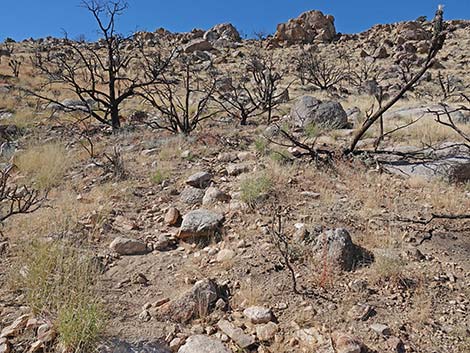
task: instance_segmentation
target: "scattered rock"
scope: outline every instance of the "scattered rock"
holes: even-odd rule
[[[168,320],[174,322],[187,323],[193,319],[203,317],[208,315],[214,307],[216,302],[219,298],[220,292],[216,283],[209,279],[205,279],[198,282],[187,292],[181,296],[166,303],[159,307],[156,312],[156,316],[164,320]]]
[[[37,339],[43,342],[44,343],[52,342],[57,336],[57,332],[47,323],[45,323],[38,327],[37,332]]]
[[[396,29],[397,35],[401,37],[404,41],[418,41],[427,40],[431,38],[431,33],[425,29],[421,23],[412,21],[407,22],[403,22],[399,24]]]
[[[163,235],[159,235],[157,240],[152,243],[153,249],[153,250],[162,251],[166,251],[170,250],[175,247],[175,239],[171,238],[167,235],[161,234]]]
[[[237,176],[243,173],[250,171],[250,167],[246,164],[229,164],[226,166],[226,170],[229,176]]]
[[[407,177],[418,176],[428,180],[437,179],[441,179],[455,183],[465,183],[470,181],[470,157],[466,149],[454,143],[447,143],[427,149],[420,149],[418,150],[429,158],[421,162],[411,161],[404,161],[400,158],[390,157],[385,169],[389,172]],[[411,152],[417,150],[417,148],[403,146],[395,150],[403,152]]]
[[[256,326],[256,334],[259,340],[262,341],[268,341],[272,340],[279,329],[278,325],[273,322],[268,322],[267,324],[263,324],[259,325]]]
[[[98,347],[97,352],[100,353],[137,353],[135,352],[144,353],[171,353],[171,351],[164,343],[160,342],[149,342],[145,341],[135,342],[130,342],[114,339],[103,343]]]
[[[208,205],[213,204],[219,202],[227,202],[231,200],[230,195],[227,194],[219,189],[215,187],[209,187],[205,192],[202,202],[203,205]]]
[[[43,349],[44,345],[44,343],[40,340],[38,340],[31,344],[30,349],[29,348],[28,353],[32,353],[37,352]]]
[[[405,346],[401,339],[397,337],[390,337],[387,341],[387,345],[392,353],[405,353],[406,351]]]
[[[182,192],[181,191],[180,198],[181,202],[185,203],[189,205],[196,205],[201,204],[205,194],[205,191],[201,189],[189,186],[186,186]]]
[[[253,307],[246,308],[243,312],[244,316],[250,320],[253,324],[264,324],[270,322],[273,318],[273,317],[271,309],[269,309],[262,307],[257,306],[253,306]]]
[[[334,129],[343,128],[347,125],[347,115],[340,103],[331,101],[323,102],[318,106],[313,119],[313,122],[321,126]]]
[[[140,228],[139,227],[135,221],[127,219],[123,216],[122,215],[118,215],[114,220],[113,225],[118,229],[125,232],[133,230],[137,230]]]
[[[294,336],[298,341],[303,342],[303,344],[307,346],[312,347],[323,344],[324,340],[322,336],[318,330],[314,328],[303,328],[305,329],[300,329],[295,332]]]
[[[140,255],[147,254],[149,251],[147,244],[139,240],[126,238],[122,237],[116,237],[110,245],[111,249],[120,255],[126,255],[130,256],[135,255]]]
[[[336,331],[331,335],[332,339],[332,343],[336,353],[361,353],[362,347],[362,343],[358,340],[352,336],[341,332]]]
[[[169,302],[171,300],[168,298],[163,298],[161,299],[156,301],[153,305],[156,309],[157,308]]]
[[[212,44],[208,41],[202,38],[198,38],[193,40],[192,40],[183,47],[184,52],[187,53],[191,53],[197,51],[209,51],[213,49],[213,48]]]
[[[212,175],[210,173],[206,172],[200,172],[190,176],[186,181],[186,184],[195,188],[200,188],[200,189],[208,187],[212,179]]]
[[[391,331],[389,327],[385,325],[377,323],[376,324],[372,324],[370,327],[370,329],[379,334],[385,336],[389,336],[391,333]]]
[[[11,346],[9,342],[6,338],[0,338],[0,353],[11,353]]]
[[[358,304],[354,306],[348,311],[348,315],[351,319],[364,321],[368,319],[372,314],[374,311],[373,307],[369,305],[363,304]]]
[[[387,51],[386,47],[382,46],[377,50],[377,51],[374,56],[377,59],[384,59],[389,57],[388,51]]]
[[[227,262],[233,259],[236,255],[236,254],[233,250],[229,249],[221,249],[217,255],[216,260],[218,262]]]
[[[214,338],[208,336],[202,335],[196,335],[188,338],[186,342],[178,351],[178,353],[231,353],[231,351],[220,341]]]
[[[305,127],[313,123],[328,128],[344,128],[347,124],[347,115],[340,103],[331,101],[322,102],[311,96],[303,96],[297,100],[291,109],[290,115],[295,125],[299,127]]]
[[[144,310],[139,314],[139,318],[140,320],[145,322],[150,320],[151,318],[150,312],[148,310]]]
[[[132,283],[136,284],[147,285],[149,281],[148,280],[146,276],[142,273],[139,272],[134,274],[132,279]]]
[[[421,106],[407,107],[403,108],[389,111],[384,114],[384,119],[416,119],[421,117],[424,118],[433,118],[436,116],[432,112],[434,111],[444,113],[444,108],[440,105],[425,105]],[[468,122],[463,112],[458,109],[458,107],[453,107],[449,106],[447,108],[451,117],[454,122],[462,123],[466,123]]]
[[[299,98],[291,108],[290,116],[294,120],[294,124],[299,127],[305,127],[312,123],[314,120],[315,113],[318,107],[322,102],[311,96],[306,95]]]
[[[177,226],[181,221],[181,215],[178,209],[171,207],[167,212],[164,218],[164,223],[169,226]]]
[[[257,158],[255,154],[251,152],[246,151],[242,151],[237,154],[238,159],[241,161],[243,161],[256,160]]]
[[[15,336],[21,331],[25,328],[30,316],[28,313],[17,318],[13,323],[8,326],[4,327],[0,334],[0,338],[7,338],[13,336]]]
[[[191,238],[196,238],[207,237],[212,235],[219,231],[222,224],[224,220],[224,216],[220,214],[202,209],[192,211],[183,217],[182,224],[178,236],[181,239],[187,240]]]
[[[232,162],[232,161],[236,160],[237,156],[233,153],[226,152],[224,153],[220,153],[217,158],[218,161],[226,163],[228,162]]]
[[[314,192],[308,191],[304,191],[300,193],[300,195],[306,198],[311,199],[319,199],[321,195],[322,194]]]
[[[348,231],[342,227],[334,230],[329,230],[319,235],[315,240],[314,250],[318,257],[324,257],[326,255],[329,263],[337,269],[342,270],[351,271],[357,266],[365,262],[370,262],[372,258],[371,254],[353,243]],[[327,248],[325,253],[325,247]]]
[[[222,23],[224,24],[219,24],[210,29],[204,33],[203,38],[210,42],[214,42],[219,41],[221,38],[230,42],[241,42],[241,37],[238,31],[232,24],[228,23]]]
[[[238,328],[227,320],[221,320],[217,323],[217,327],[225,334],[237,344],[240,348],[245,349],[249,347],[255,343],[255,337],[245,334],[241,328]]]
[[[169,348],[170,348],[172,352],[177,352],[179,348],[183,345],[184,341],[182,338],[178,337],[177,337],[172,340],[171,340],[169,344]]]

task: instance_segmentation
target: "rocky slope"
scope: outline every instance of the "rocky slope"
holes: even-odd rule
[[[71,127],[50,115],[50,106],[34,115],[34,125],[19,119],[23,96],[7,107],[16,83],[29,83],[34,72],[25,59],[20,77],[15,80],[2,60],[2,139],[2,162],[18,162],[21,155],[35,146],[65,141],[65,174],[49,191],[47,207],[7,220],[0,238],[0,353],[62,351],[57,342],[58,325],[44,312],[32,311],[25,289],[12,287],[12,268],[23,276],[31,270],[20,265],[22,244],[32,236],[46,242],[69,241],[81,249],[89,251],[100,270],[95,277],[99,300],[107,312],[106,323],[99,341],[99,352],[207,353],[238,352],[465,352],[469,350],[470,244],[468,219],[423,221],[435,214],[469,214],[468,172],[460,182],[411,172],[395,174],[381,168],[374,159],[336,159],[333,168],[319,168],[297,148],[280,147],[264,137],[275,132],[261,117],[242,127],[222,114],[186,137],[155,130],[130,118],[124,122],[123,132],[115,135],[104,129],[89,130],[97,152],[112,155],[112,146],[119,146],[124,172],[118,175],[88,157],[83,149],[84,139],[74,137]],[[312,11],[279,26],[276,34],[261,41],[242,40],[235,27],[226,24],[176,35],[163,30],[136,34],[126,50],[135,50],[135,41],[144,41],[146,46],[157,46],[162,38],[183,48],[205,71],[214,66],[227,75],[244,71],[244,59],[253,51],[274,56],[285,71],[285,83],[296,78],[295,60],[302,48],[311,48],[325,60],[344,64],[343,55],[357,70],[372,63],[380,76],[380,84],[391,97],[403,84],[403,61],[416,68],[426,55],[431,23],[419,21],[377,26],[357,35],[338,35],[334,28],[334,18]],[[296,81],[289,86],[289,100],[280,106],[276,122],[291,126],[295,135],[334,151],[347,144],[373,102],[367,84],[341,84],[325,93]],[[394,124],[417,116],[441,101],[441,88],[435,77],[440,73],[454,79],[455,93],[467,93],[470,82],[469,69],[470,21],[450,21],[447,41],[434,67],[414,91],[409,93],[386,119]],[[450,131],[441,132],[432,118],[407,134],[384,139],[383,147],[402,150],[463,142]],[[27,57],[38,44],[43,51],[60,53],[62,40],[50,38],[15,44],[15,55]],[[126,106],[123,115],[130,116],[141,109],[138,101]],[[469,113],[463,110],[458,117],[461,129],[468,129]],[[13,180],[28,183],[29,174],[19,167]],[[330,127],[320,133],[308,130],[312,122]],[[374,136],[368,136],[360,146],[373,149]],[[453,107],[463,103],[455,96],[444,100]],[[468,150],[463,158],[469,163]]]

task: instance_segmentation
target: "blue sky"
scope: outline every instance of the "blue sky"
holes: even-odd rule
[[[288,20],[307,10],[316,9],[335,16],[337,31],[345,33],[354,33],[362,31],[378,23],[387,23],[414,19],[422,15],[432,16],[439,3],[445,4],[446,19],[470,19],[470,0],[298,0],[128,0],[129,8],[120,20],[119,27],[122,33],[129,34],[137,30],[146,30],[153,31],[160,26],[177,32],[189,31],[193,28],[209,28],[218,23],[231,22],[244,34],[249,35],[261,31],[269,33],[274,32],[277,24]],[[80,0],[1,0],[0,21],[0,40],[9,37],[19,40],[30,37],[37,38],[49,35],[60,36],[64,28],[72,39],[82,33],[89,39],[94,39],[96,35],[95,25],[88,12],[79,7]]]

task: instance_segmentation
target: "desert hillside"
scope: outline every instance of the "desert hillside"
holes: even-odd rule
[[[177,353],[261,353],[470,352],[470,20],[447,21],[440,8],[433,19],[377,25],[360,34],[338,34],[333,16],[312,10],[278,26],[274,35],[259,34],[257,39],[243,39],[232,24],[219,24],[208,30],[196,29],[188,33],[172,33],[164,29],[122,37],[114,24],[114,15],[126,15],[125,7],[101,7],[97,1],[89,1],[87,11],[98,19],[99,41],[51,37],[17,42],[9,38],[0,45],[0,164],[0,353],[26,352]]]

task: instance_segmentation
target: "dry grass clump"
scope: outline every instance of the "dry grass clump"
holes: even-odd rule
[[[164,162],[161,162],[157,163],[157,169],[153,172],[152,173],[150,177],[151,181],[156,184],[159,185],[164,181],[170,179],[172,175],[172,170],[170,162],[162,161]]]
[[[98,274],[98,269],[91,254],[68,243],[58,241],[48,242],[35,239],[26,242],[18,248],[10,274],[13,289],[23,292],[28,304],[36,315],[45,315],[51,318],[58,333],[58,339],[61,346],[68,352],[89,352],[104,326],[105,317],[95,285]]]
[[[410,318],[412,318],[415,325],[419,327],[423,327],[424,325],[428,324],[429,319],[431,319],[433,312],[433,302],[432,298],[429,294],[428,288],[426,284],[426,279],[424,278],[420,281],[419,285],[414,293],[414,302],[419,304],[411,310]]]
[[[60,184],[63,180],[64,175],[71,163],[70,157],[62,144],[56,143],[50,143],[39,146],[34,146],[19,154],[17,158],[15,158],[15,163],[21,172],[31,179],[38,188],[45,190],[51,189],[51,188]]]
[[[234,295],[233,301],[233,305],[238,306],[243,308],[250,306],[262,305],[265,301],[265,290],[260,283],[253,281],[250,277],[244,281],[240,281],[240,287]]]
[[[179,136],[177,137],[172,137],[167,140],[160,148],[158,155],[158,159],[162,161],[173,161],[177,160],[181,157],[181,153],[184,149],[185,143],[184,137]]]
[[[404,129],[398,131],[392,135],[392,139],[398,142],[414,145],[418,144],[429,145],[433,145],[449,141],[461,141],[461,138],[449,128],[430,119],[421,119],[420,121]],[[465,132],[469,132],[468,126],[461,124],[456,124]],[[396,126],[408,123],[410,121],[406,121],[395,124]]]
[[[17,126],[18,128],[23,129],[33,127],[38,120],[37,117],[37,112],[31,109],[27,108],[24,109],[15,111],[15,112],[12,117],[8,122],[13,125]]]
[[[252,205],[260,201],[264,198],[268,196],[269,191],[272,189],[273,183],[271,178],[266,174],[260,174],[256,175],[252,175],[245,178],[240,182],[240,189],[241,195],[240,197],[242,201],[250,205]]]
[[[374,262],[370,269],[370,278],[372,282],[377,283],[388,283],[399,284],[403,282],[406,278],[405,270],[406,262],[399,256],[392,251],[385,251],[380,254],[376,254],[374,258]]]
[[[99,236],[100,231],[103,225],[107,220],[111,209],[111,205],[117,194],[121,197],[127,197],[128,192],[122,190],[121,186],[126,184],[116,183],[114,188],[108,184],[104,184],[94,190],[90,193],[82,196],[82,200],[77,200],[77,195],[72,188],[66,188],[62,190],[52,190],[48,196],[48,207],[43,207],[33,213],[24,215],[6,223],[4,231],[13,239],[23,239],[32,234],[43,237],[58,237],[83,241],[87,239],[92,240],[96,240]]]

